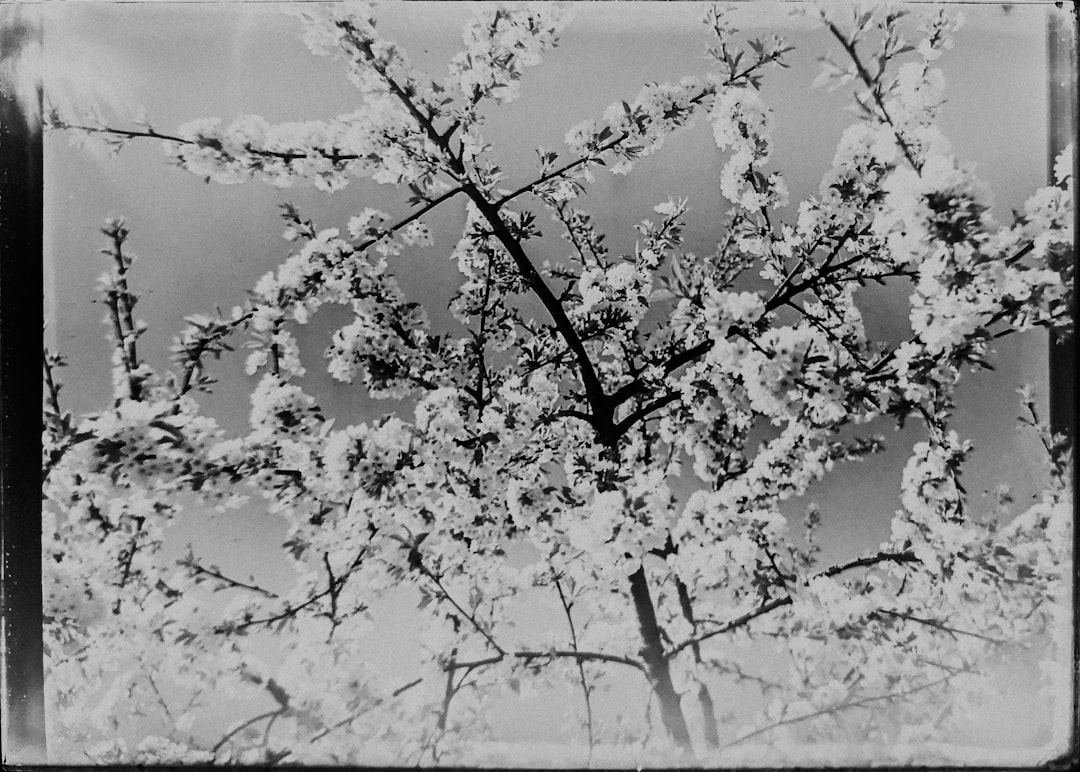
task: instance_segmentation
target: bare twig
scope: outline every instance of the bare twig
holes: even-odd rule
[[[329,588],[313,595],[303,602],[295,606],[288,606],[280,612],[264,618],[250,619],[234,624],[223,624],[215,628],[215,632],[222,633],[238,632],[253,626],[268,625],[294,617],[302,610],[311,606],[330,594]],[[359,550],[357,555],[347,568],[345,573],[336,578],[334,591],[338,592],[351,575],[354,569],[359,565],[367,551],[367,544]]]
[[[357,251],[364,250],[390,235],[394,234],[434,209],[444,202],[464,191],[463,186],[456,186],[437,197],[395,224],[381,231],[376,235],[360,243],[357,247]]]
[[[500,655],[505,655],[506,651],[497,643],[491,633],[476,619],[475,615],[464,609],[445,588],[441,581],[440,577],[423,564],[422,559],[416,558],[414,564],[418,570],[435,584],[443,596],[473,627]]]
[[[576,663],[586,711],[586,722],[588,742],[588,754],[587,765],[591,767],[591,762],[594,744],[593,714],[591,700],[591,688],[587,680],[582,658],[577,658]],[[566,596],[559,580],[553,569],[552,574],[554,585],[557,591],[570,630],[572,650],[578,653],[579,647],[576,629],[571,610],[573,604]]]
[[[774,730],[783,726],[801,722],[825,715],[833,714],[843,710],[859,707],[879,701],[899,699],[920,692],[951,680],[955,675],[950,674],[941,678],[922,685],[905,690],[867,697],[840,703],[829,707],[804,714],[784,719],[740,736],[724,745],[720,750],[724,750],[754,737]]]
[[[192,555],[179,562],[182,566],[188,568],[197,574],[209,576],[222,582],[229,587],[248,590],[265,596],[269,598],[279,598],[278,594],[259,586],[234,579],[213,568],[208,568],[198,563]]]
[[[275,718],[281,715],[287,710],[284,706],[279,708],[259,714],[243,722],[232,729],[223,736],[211,749],[211,753],[215,755],[231,738],[262,720]]]
[[[329,618],[331,623],[331,629],[328,635],[328,641],[332,636],[339,622],[337,614],[338,610],[338,596],[341,590],[341,586],[344,582],[344,577],[340,580],[335,577],[329,558],[328,552],[323,552],[323,561],[328,577],[328,585],[327,592],[330,602]]]
[[[61,407],[59,401],[59,395],[60,387],[54,378],[52,365],[48,349],[43,348],[43,375],[46,386],[46,396],[49,406],[58,418],[62,415]]]
[[[469,661],[456,661],[453,665],[453,669],[468,668],[473,669],[477,667],[498,663],[510,656],[528,661],[539,659],[571,658],[583,661],[596,661],[623,664],[645,673],[645,666],[640,662],[627,656],[609,654],[600,652],[549,649],[547,650],[522,650],[507,652]]]
[[[961,636],[973,637],[997,645],[1003,645],[1008,643],[1004,640],[973,631],[956,628],[934,619],[919,617],[902,612],[886,609],[880,609],[873,613],[878,613],[931,627],[949,633],[952,637]]]
[[[881,114],[882,119],[893,131],[897,143],[909,164],[917,172],[921,171],[921,166],[887,110],[882,97],[879,82],[868,71],[858,54],[855,44],[831,21],[825,21],[826,26],[839,42],[853,62],[861,79],[870,92]]]
[[[386,700],[383,698],[379,698],[367,705],[361,710],[329,726],[327,726],[311,737],[308,743],[314,743],[324,738],[332,732],[349,724],[368,712],[384,704]],[[423,682],[423,677],[419,677],[395,689],[391,694],[391,698],[397,697]],[[291,750],[286,756],[292,754]]]
[[[111,254],[116,264],[117,306],[125,328],[127,356],[132,369],[138,368],[138,361],[136,345],[136,328],[133,317],[134,298],[130,291],[127,279],[129,264],[123,253],[123,247],[128,231],[120,221],[114,221],[110,226],[102,231],[111,238]]]

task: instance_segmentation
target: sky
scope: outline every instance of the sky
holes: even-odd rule
[[[78,414],[108,406],[110,395],[104,306],[92,294],[97,276],[108,269],[98,229],[107,216],[124,216],[132,230],[130,249],[139,257],[131,281],[150,329],[139,344],[150,363],[165,365],[167,347],[186,315],[242,304],[245,290],[290,254],[280,234],[279,204],[289,200],[321,227],[344,227],[349,217],[367,206],[405,213],[404,195],[360,181],[331,196],[307,188],[280,190],[254,182],[232,186],[210,185],[169,166],[158,143],[134,142],[114,158],[99,149],[75,147],[56,133],[46,136],[45,207],[47,341],[71,363],[62,374],[64,407]],[[164,132],[195,117],[258,114],[272,121],[330,117],[356,109],[357,97],[338,62],[310,55],[299,39],[299,21],[280,12],[281,4],[64,3],[45,8],[46,95],[69,111],[95,102],[113,125],[129,127],[138,107]],[[641,84],[705,71],[706,30],[699,20],[702,6],[694,3],[583,3],[557,49],[524,76],[521,99],[491,117],[486,132],[512,184],[532,176],[535,146],[560,147],[567,128],[636,93]],[[942,58],[948,97],[941,123],[960,158],[970,161],[995,194],[995,212],[1003,222],[1046,177],[1045,7],[1020,3],[1007,12],[997,5],[963,5],[966,21],[954,51]],[[976,444],[964,484],[976,499],[1002,482],[1012,484],[1022,505],[1045,481],[1038,443],[1015,432],[1019,385],[1031,382],[1044,400],[1047,374],[1045,338],[1033,333],[1000,342],[995,372],[970,375],[961,390],[956,429]],[[615,250],[633,249],[633,225],[670,196],[689,198],[688,249],[700,255],[711,251],[725,207],[719,193],[720,157],[705,121],[676,135],[627,177],[600,174],[586,202]],[[772,5],[756,4],[738,11],[748,28],[780,32],[796,45],[791,69],[768,74],[763,95],[777,116],[773,167],[784,172],[795,203],[816,189],[843,129],[853,121],[848,91],[809,90],[828,42],[820,32],[809,34]],[[898,432],[882,424],[889,451],[867,462],[843,468],[789,508],[795,518],[808,499],[822,506],[824,560],[846,559],[873,549],[888,536],[888,521],[899,506],[900,473],[913,443],[922,438],[917,424]],[[274,585],[284,579],[266,558],[278,547],[284,528],[254,507],[228,517],[193,513],[176,527],[170,546],[179,556],[191,541],[197,555]],[[471,10],[466,3],[385,4],[379,11],[382,33],[404,45],[414,63],[438,75],[459,46],[459,26]],[[452,201],[431,220],[436,245],[404,254],[397,269],[405,291],[423,302],[436,327],[452,324],[447,309],[455,269],[448,257],[464,215],[461,202]],[[305,385],[341,423],[369,419],[387,407],[328,377],[315,359],[338,317],[328,314],[297,333],[309,353]],[[244,431],[254,379],[243,374],[243,352],[214,366],[222,387],[203,404],[226,428]],[[896,285],[866,291],[862,298],[869,334],[895,341],[906,334],[905,291]]]

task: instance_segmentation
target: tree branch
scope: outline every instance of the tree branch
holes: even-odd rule
[[[287,606],[282,612],[267,617],[256,619],[250,619],[234,624],[223,624],[216,627],[214,632],[227,634],[233,632],[241,631],[249,627],[260,625],[268,625],[294,617],[302,610],[309,607],[330,594],[330,588],[313,595],[303,602],[295,606]],[[367,544],[359,550],[357,556],[349,566],[346,573],[337,578],[337,584],[334,592],[339,592],[341,588],[361,561],[367,550]]]
[[[524,194],[532,191],[538,186],[558,177],[563,176],[582,165],[596,162],[596,157],[616,147],[628,138],[627,133],[621,133],[607,143],[599,147],[594,156],[583,156],[556,169],[524,185],[512,192],[502,197],[495,202],[495,206],[499,208]]]
[[[200,147],[211,147],[204,142],[159,132],[151,128],[141,131],[99,126],[91,126],[61,122],[53,126],[58,129],[68,129],[78,131],[124,137],[129,139],[148,138],[169,142]],[[311,153],[303,152],[274,151],[247,145],[244,151],[253,155],[287,161],[291,161],[309,157]],[[335,163],[363,159],[364,155],[341,153],[335,149],[330,153],[319,154]]]
[[[723,662],[713,659],[705,660],[706,665],[722,673],[734,676],[739,681],[746,681],[757,684],[762,690],[777,689],[783,688],[782,684],[754,674],[745,672],[736,664]]]
[[[324,738],[332,732],[349,724],[368,712],[382,705],[387,700],[381,697],[376,699],[361,710],[331,725],[327,726],[311,737],[308,743],[314,743]],[[391,694],[391,699],[397,697],[423,682],[424,677],[419,677],[395,689]],[[282,759],[294,753],[290,750]]]
[[[907,161],[917,173],[921,171],[921,166],[914,156],[909,146],[900,133],[885,105],[880,92],[880,85],[874,77],[869,73],[858,54],[855,44],[832,22],[825,20],[826,26],[839,42],[853,62],[861,79],[870,92],[881,114],[882,119],[893,131],[896,141]]]
[[[616,425],[614,431],[620,437],[636,423],[646,418],[651,414],[674,402],[679,400],[682,392],[672,391],[637,409]]]
[[[116,264],[116,285],[118,289],[116,296],[117,308],[124,327],[125,337],[124,343],[131,369],[138,368],[138,361],[136,343],[136,329],[132,315],[135,302],[127,281],[128,263],[123,254],[123,246],[129,232],[120,220],[113,220],[101,231],[112,240],[110,253]]]
[[[445,733],[446,725],[448,718],[451,701],[456,691],[454,687],[454,671],[453,664],[456,658],[457,649],[455,648],[449,660],[450,667],[444,668],[446,675],[446,679],[443,698],[437,721],[437,730],[441,733]]]
[[[491,226],[493,233],[514,261],[521,275],[548,312],[560,334],[575,357],[582,383],[593,414],[594,425],[602,438],[610,442],[610,427],[612,407],[581,338],[574,327],[560,301],[553,293],[531,261],[518,240],[512,234],[501,218],[498,207],[489,201],[473,183],[469,182],[466,186],[466,192]]]
[[[783,305],[787,304],[800,293],[817,288],[823,279],[834,277],[837,272],[858,262],[862,257],[855,257],[836,265],[831,265],[832,261],[846,242],[854,236],[864,235],[865,230],[856,233],[853,228],[849,228],[839,239],[814,276],[803,282],[790,283],[789,279],[794,273],[789,274],[781,283],[773,294],[765,303],[765,313],[773,311]],[[695,361],[710,351],[713,346],[712,339],[706,339],[695,345],[671,356],[661,365],[665,377],[687,364]],[[645,391],[645,384],[638,378],[616,390],[610,397],[613,406],[617,406],[629,399]],[[736,326],[732,326],[728,336],[740,335],[749,338],[744,330]],[[858,279],[860,277],[844,277],[838,280],[834,278],[837,283]]]
[[[262,595],[268,598],[280,598],[278,594],[256,585],[243,582],[232,578],[214,569],[203,566],[196,561],[192,554],[178,562],[183,567],[188,568],[197,574],[209,576],[225,583],[228,587],[248,590]]]
[[[378,235],[366,240],[357,246],[357,251],[362,251],[373,245],[382,239],[397,232],[439,206],[444,202],[464,191],[463,187],[459,185],[430,200],[426,204],[392,226],[381,231]]]
[[[506,651],[498,644],[490,632],[481,625],[474,615],[463,608],[445,588],[438,576],[423,564],[418,555],[412,562],[417,569],[437,586],[442,595],[473,627],[500,655],[505,655]]]
[[[54,379],[52,363],[48,349],[43,347],[42,352],[43,375],[46,387],[46,396],[49,406],[58,418],[62,416],[62,412],[59,400],[60,385]]]
[[[576,662],[586,710],[586,722],[589,753],[587,766],[591,766],[591,760],[594,743],[593,715],[591,700],[591,689],[587,681],[582,658],[576,658]],[[553,569],[552,574],[554,583],[570,630],[572,649],[575,653],[579,651],[576,629],[571,611],[572,603],[567,598]]]
[[[878,613],[931,627],[949,633],[952,637],[961,636],[967,636],[986,641],[995,645],[1005,645],[1007,641],[975,632],[952,627],[938,620],[920,617],[905,613],[887,609],[878,609],[874,614]]]
[[[670,659],[685,649],[742,626],[757,618],[782,607],[790,606],[793,602],[790,596],[771,600],[705,633],[687,639],[672,648],[666,655]],[[919,562],[912,552],[891,553],[881,552],[874,555],[859,558],[845,563],[832,566],[814,575],[816,577],[831,577],[853,569],[872,566],[884,562],[902,563]]]
[[[328,576],[328,587],[327,592],[329,596],[330,604],[329,616],[331,624],[331,629],[327,639],[332,638],[334,632],[339,622],[337,617],[338,607],[338,596],[341,590],[341,586],[344,582],[344,577],[339,581],[335,576],[329,558],[328,552],[323,551],[323,564]]]
[[[596,163],[596,159],[604,153],[613,149],[629,138],[629,134],[621,133],[603,145],[599,146],[592,155],[580,157],[524,185],[499,199],[495,204],[500,208],[510,201],[530,192],[536,187],[558,177],[563,176],[584,164]],[[779,57],[775,55],[757,61],[745,68],[741,72],[733,73],[728,79],[716,86],[705,89],[690,100],[691,104],[698,104],[708,97],[714,94],[718,88],[723,88],[737,83],[772,61],[777,61]]]
[[[905,690],[867,697],[840,703],[836,705],[801,715],[781,720],[743,735],[724,745],[720,750],[724,750],[754,737],[774,730],[783,726],[808,720],[848,709],[862,706],[880,701],[897,699],[914,694],[944,683],[954,678],[955,674],[950,674],[941,678],[922,685]]]
[[[674,741],[684,752],[693,753],[689,732],[681,706],[680,695],[676,692],[671,678],[669,660],[663,649],[662,634],[650,595],[647,577],[643,566],[639,566],[629,577],[632,601],[643,643],[641,655],[661,709],[661,716],[666,729]]]
[[[523,650],[507,652],[469,661],[455,661],[451,667],[455,669],[467,668],[471,669],[501,662],[508,657],[512,657],[525,660],[567,658],[576,659],[582,661],[595,661],[622,664],[633,668],[647,674],[644,664],[629,657],[598,652],[552,649],[548,650]]]
[[[233,737],[249,727],[264,719],[272,719],[284,714],[288,708],[280,707],[279,708],[259,714],[241,723],[226,733],[211,749],[211,754],[216,755],[219,750]]]
[[[575,356],[586,393],[598,424],[607,427],[610,423],[611,408],[595,370],[582,342],[558,299],[545,282],[517,240],[503,221],[499,212],[501,205],[489,200],[470,178],[461,160],[451,152],[448,139],[437,131],[431,119],[419,111],[411,97],[376,60],[370,44],[352,36],[352,41],[383,80],[429,138],[444,154],[452,172],[459,180],[463,178],[462,187],[492,228],[493,233],[513,259],[521,275],[547,310],[558,330]]]

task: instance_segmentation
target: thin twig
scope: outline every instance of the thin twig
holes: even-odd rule
[[[126,239],[127,231],[121,224],[117,224],[105,232],[112,240],[112,255],[117,265],[116,274],[116,283],[119,290],[117,297],[118,307],[125,327],[127,355],[132,369],[137,369],[138,365],[136,342],[136,328],[133,317],[133,310],[135,302],[128,285],[127,276],[129,268],[128,263],[123,254],[123,245]]]
[[[475,630],[501,655],[505,655],[506,651],[497,643],[491,633],[481,625],[474,615],[463,608],[446,589],[437,575],[424,565],[418,556],[413,565],[435,584],[445,599],[451,603],[464,618],[468,620]]]
[[[43,374],[46,386],[46,395],[48,399],[49,405],[55,415],[59,418],[62,414],[61,407],[59,401],[59,387],[54,379],[53,370],[50,360],[50,355],[48,349],[43,348]]]
[[[262,713],[251,718],[238,725],[224,735],[211,749],[211,754],[215,755],[230,739],[244,730],[262,720],[281,715],[286,711],[286,707],[278,707],[276,709]]]
[[[629,657],[598,652],[550,649],[548,650],[522,650],[493,655],[470,661],[458,661],[453,664],[453,669],[468,668],[474,668],[498,663],[509,657],[513,657],[530,661],[536,659],[572,658],[584,661],[600,661],[625,665],[646,673],[643,663]]]
[[[223,624],[215,628],[215,632],[224,633],[241,631],[249,627],[259,625],[268,625],[294,617],[302,610],[309,607],[328,595],[331,591],[327,589],[313,595],[302,603],[295,606],[287,606],[282,612],[263,618],[246,620],[236,624]],[[337,578],[336,590],[339,591],[356,567],[360,565],[368,545],[364,545],[360,550],[344,574]]]
[[[57,128],[93,133],[113,135],[130,139],[147,138],[174,143],[216,149],[206,142],[158,132],[153,129],[141,130],[120,129],[107,127],[62,123]],[[312,156],[312,152],[298,152],[276,151],[250,146],[246,146],[245,151],[253,155],[288,161],[298,160]],[[318,152],[319,156],[330,159],[335,163],[359,160],[365,157],[357,154],[341,153],[335,149],[330,152]]]
[[[921,172],[921,165],[917,160],[890,115],[885,105],[880,92],[880,83],[869,73],[858,54],[855,44],[831,21],[825,21],[826,26],[839,42],[853,62],[861,79],[870,92],[879,110],[884,121],[892,130],[897,143],[909,164],[917,172]]]
[[[705,633],[686,639],[667,652],[669,659],[689,647],[745,625],[755,619],[779,608],[791,605],[793,601],[789,595],[771,600]],[[912,552],[893,553],[889,552],[882,552],[833,566],[814,575],[816,577],[830,577],[853,569],[870,566],[885,562],[904,563],[919,562]]]
[[[196,573],[209,576],[223,582],[230,587],[239,589],[243,589],[258,593],[270,598],[279,598],[279,595],[262,587],[237,580],[225,575],[218,571],[201,565],[192,558],[181,561],[181,565],[190,569]]]
[[[594,746],[594,738],[593,715],[591,700],[591,688],[587,681],[583,660],[577,657],[576,663],[586,710],[586,721],[588,741],[588,749],[587,766],[591,766],[592,755]],[[576,629],[571,610],[572,602],[567,599],[558,577],[553,568],[552,573],[554,585],[557,591],[570,631],[572,648],[575,652],[579,651]]]
[[[331,629],[328,635],[328,640],[332,638],[334,632],[339,622],[337,617],[338,605],[338,597],[341,588],[339,584],[339,580],[335,577],[329,558],[328,552],[323,551],[323,560],[324,566],[328,575],[328,587],[327,591],[330,601],[330,607],[329,616],[331,623]],[[343,584],[344,578],[340,582]]]
[[[911,689],[868,697],[841,703],[805,714],[781,720],[743,735],[721,747],[720,750],[724,750],[754,737],[787,725],[800,722],[879,701],[897,699],[928,689],[948,681],[955,677],[952,673],[941,678]]]
[[[567,174],[583,164],[596,163],[598,158],[605,153],[615,148],[631,136],[626,133],[622,133],[600,146],[590,155],[580,157],[526,184],[497,200],[496,206],[500,208],[510,201],[532,191],[538,186],[556,178]],[[718,89],[727,87],[745,79],[754,72],[772,61],[777,60],[775,56],[758,60],[740,72],[734,73],[724,82],[712,87],[706,88],[688,101],[696,106],[715,93]]]
[[[878,613],[931,627],[948,633],[955,638],[957,636],[967,636],[986,641],[999,646],[1008,643],[1003,640],[972,631],[956,628],[934,619],[919,617],[902,612],[886,609],[880,609],[873,613]]]

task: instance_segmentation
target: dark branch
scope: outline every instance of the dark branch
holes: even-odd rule
[[[745,625],[757,618],[780,608],[791,605],[793,601],[789,595],[771,600],[705,633],[690,638],[677,645],[666,654],[671,658],[687,648]],[[909,552],[892,553],[882,552],[874,555],[864,557],[830,567],[814,575],[816,577],[830,577],[853,569],[872,566],[883,562],[904,563],[919,562],[913,553]]]
[[[653,413],[674,402],[680,399],[681,393],[677,391],[672,391],[637,409],[616,425],[615,430],[616,435],[620,436],[630,429],[637,422],[643,420]]]
[[[249,727],[264,719],[273,719],[284,714],[286,710],[285,706],[259,714],[241,723],[225,734],[211,749],[211,753],[216,755],[219,750],[233,737]]]
[[[921,171],[921,166],[916,159],[909,146],[900,133],[889,113],[884,103],[878,81],[869,73],[858,54],[854,42],[848,38],[834,23],[826,20],[826,26],[839,42],[853,62],[861,79],[870,92],[881,114],[882,119],[892,130],[899,146],[909,164],[917,171]]]
[[[278,598],[279,596],[275,593],[259,586],[243,582],[232,578],[214,569],[205,567],[195,561],[193,557],[189,557],[179,562],[182,566],[188,568],[197,574],[209,576],[226,584],[228,587],[247,590],[261,594],[269,598]]]
[[[501,662],[508,657],[513,657],[525,660],[567,658],[576,659],[580,661],[596,661],[623,664],[645,673],[643,664],[627,656],[615,655],[597,652],[551,649],[549,650],[524,650],[504,653],[469,661],[456,661],[446,667],[450,669],[471,669]]]

